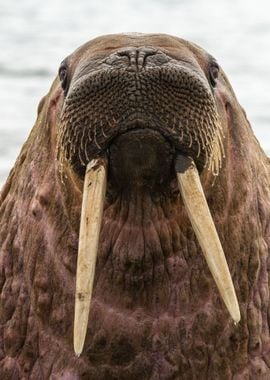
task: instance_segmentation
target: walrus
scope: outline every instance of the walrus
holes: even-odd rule
[[[270,379],[269,293],[270,203],[270,163],[254,135],[244,112],[237,100],[226,76],[214,57],[196,45],[179,38],[162,34],[121,34],[99,37],[85,44],[64,60],[48,94],[39,103],[37,120],[1,192],[0,205],[0,288],[1,292],[0,379],[118,379]]]

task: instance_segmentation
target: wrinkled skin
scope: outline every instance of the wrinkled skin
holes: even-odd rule
[[[1,193],[0,204],[0,291],[1,295],[0,326],[0,379],[163,379],[270,379],[269,294],[270,199],[270,164],[255,138],[244,113],[237,101],[224,73],[220,71],[215,88],[211,87],[208,72],[210,56],[197,46],[177,38],[164,35],[117,35],[101,37],[86,44],[69,57],[69,77],[81,75],[82,62],[92,65],[124,48],[149,47],[157,49],[180,63],[186,61],[214,98],[223,132],[225,156],[219,175],[215,178],[207,168],[199,162],[204,160],[203,154],[197,160],[203,187],[229,266],[241,310],[241,322],[235,326],[220,297],[196,239],[174,179],[170,161],[166,161],[166,153],[174,155],[166,143],[157,162],[147,161],[147,137],[143,155],[147,174],[152,165],[157,176],[141,180],[140,169],[132,171],[133,156],[125,161],[128,143],[133,148],[129,137],[112,145],[108,192],[104,212],[89,325],[84,350],[80,358],[75,357],[73,349],[73,320],[76,265],[83,180],[83,164],[57,160],[57,137],[66,95],[57,77],[47,97],[40,102],[37,121]],[[89,154],[93,158],[99,151],[93,141]],[[161,178],[161,186],[156,185],[153,179]],[[114,125],[107,125],[107,134]],[[163,142],[157,142],[158,150]]]

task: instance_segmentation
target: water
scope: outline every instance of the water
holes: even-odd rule
[[[165,32],[196,42],[216,57],[228,75],[239,100],[247,112],[255,133],[266,152],[270,154],[270,8],[268,0],[253,1],[249,0],[128,0],[78,0],[74,1],[62,0],[0,0],[0,184],[3,183],[35,121],[37,105],[41,97],[47,93],[62,59],[86,41],[101,34],[131,31],[146,32]]]

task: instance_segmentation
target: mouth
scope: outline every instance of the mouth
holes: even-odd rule
[[[191,223],[211,273],[227,309],[235,323],[240,322],[240,314],[239,307],[231,277],[226,260],[201,184],[198,168],[192,157],[187,152],[180,150],[160,132],[150,129],[134,128],[133,130],[123,133],[112,139],[105,154],[98,158],[90,160],[85,172],[78,255],[76,283],[74,331],[74,351],[78,357],[82,352],[87,329],[94,279],[96,262],[99,246],[99,238],[106,192],[109,184],[119,191],[133,191],[137,189],[160,192],[172,179],[177,180],[178,186],[180,192]]]
[[[175,154],[175,146],[164,135],[153,129],[141,128],[134,128],[131,130],[121,134],[112,140],[107,151],[107,155],[109,163],[108,174],[110,187],[117,192],[131,192],[140,189],[143,191],[154,191],[162,193],[173,177],[173,162]]]

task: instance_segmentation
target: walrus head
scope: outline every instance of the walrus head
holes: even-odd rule
[[[259,238],[259,221],[248,213],[250,207],[260,219],[265,237],[269,228],[266,222],[269,209],[269,169],[267,159],[256,141],[224,73],[214,58],[196,45],[168,35],[131,34],[104,36],[88,42],[63,61],[49,94],[40,102],[37,122],[1,195],[1,229],[7,278],[21,278],[24,299],[29,293],[29,301],[18,303],[24,312],[6,302],[2,314],[7,322],[14,308],[17,322],[25,314],[33,316],[31,342],[38,340],[44,349],[40,360],[55,360],[47,347],[58,350],[53,342],[61,342],[63,349],[52,372],[59,374],[68,367],[67,374],[84,371],[95,378],[127,378],[131,373],[139,378],[154,372],[153,359],[160,361],[159,372],[169,379],[170,373],[200,374],[202,352],[197,343],[213,352],[213,373],[221,375],[224,351],[239,373],[247,350],[245,341],[248,318],[255,325],[259,319],[247,309],[246,281],[257,281],[245,264],[248,259],[252,269],[254,256],[245,253],[243,246],[251,247],[254,241],[260,241],[260,261],[265,269],[266,247]],[[18,346],[20,332],[4,321],[7,352]],[[86,346],[81,359],[75,358],[70,348],[73,324],[75,353],[79,356]],[[9,249],[14,251],[13,261],[19,262],[15,270],[7,257]],[[254,173],[260,173],[260,187],[253,189]],[[2,285],[2,299],[7,299],[8,286]],[[164,354],[173,348],[174,357],[167,360]],[[238,358],[230,356],[230,347],[239,352]],[[224,347],[216,343],[221,330]],[[239,297],[242,322],[236,327],[231,322],[240,322]],[[184,357],[188,359],[194,371],[187,368]],[[205,266],[201,251],[204,255],[212,276]],[[6,216],[14,213],[7,226]],[[185,331],[178,340],[177,331]],[[222,298],[232,318],[224,309]],[[212,286],[213,277],[219,292]],[[40,375],[35,366],[35,375],[38,379]],[[266,281],[261,273],[261,283]],[[73,322],[75,296],[75,318]]]
[[[151,45],[147,45],[138,38],[134,44],[130,42],[95,52],[87,48],[82,52],[74,65],[74,56],[63,61],[58,72],[63,94],[63,104],[58,122],[57,141],[57,156],[60,162],[60,170],[62,175],[66,164],[79,176],[83,178],[88,164],[98,157],[106,157],[109,162],[109,187],[111,191],[130,193],[138,191],[162,193],[176,177],[175,171],[185,172],[192,163],[194,173],[208,169],[213,176],[217,176],[221,167],[224,156],[223,139],[225,135],[224,121],[219,116],[214,92],[219,76],[219,66],[211,56],[207,57],[207,63],[203,68],[192,52],[179,50],[179,54],[170,52],[170,48],[163,48],[150,41]],[[90,181],[86,175],[84,191],[85,199],[83,203],[82,216],[87,222],[81,220],[81,233],[77,274],[77,286],[74,333],[75,337],[75,352],[80,355],[87,327],[88,317],[98,246],[98,239],[100,230],[106,190],[104,186],[107,176],[105,163],[105,172],[101,179],[96,160]],[[239,323],[240,312],[224,254],[220,244],[198,179],[178,174],[180,188],[184,202],[212,273],[220,290],[222,296],[234,320]],[[104,195],[98,204],[100,193]],[[90,207],[95,204],[96,212]],[[90,208],[89,212],[85,212],[85,208]]]

